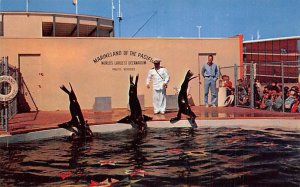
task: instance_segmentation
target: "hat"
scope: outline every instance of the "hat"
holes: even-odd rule
[[[300,89],[296,86],[292,86],[291,89],[291,90],[298,91]]]
[[[162,60],[158,58],[154,58],[153,62],[154,64],[162,62],[160,61]]]

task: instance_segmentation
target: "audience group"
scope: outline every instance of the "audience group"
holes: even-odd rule
[[[254,95],[254,108],[259,109],[273,111],[282,111],[284,107],[285,112],[300,113],[300,94],[298,86],[293,86],[289,87],[285,86],[283,90],[281,85],[277,84],[276,82],[272,82],[264,86],[263,87],[257,79],[253,85]],[[251,90],[250,83],[240,78],[237,82],[237,86],[234,88],[231,82],[228,75],[222,75],[222,86],[226,87],[227,92],[227,96],[234,95],[237,99],[238,105],[246,106],[250,106],[251,100]],[[233,101],[231,105],[232,107],[235,103]],[[237,94],[235,94],[235,89],[237,89]]]

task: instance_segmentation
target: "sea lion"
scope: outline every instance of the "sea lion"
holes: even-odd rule
[[[134,76],[130,75],[130,79],[129,98],[129,105],[131,113],[131,114],[118,121],[118,123],[124,123],[131,124],[133,128],[137,129],[142,132],[146,129],[147,125],[146,121],[152,120],[152,118],[148,116],[142,114],[142,110],[137,95],[137,86],[139,75],[136,76],[135,83],[133,81],[133,77]]]
[[[191,109],[188,102],[187,92],[188,86],[189,81],[197,77],[198,76],[193,77],[193,74],[190,70],[186,73],[185,78],[181,86],[181,88],[178,95],[178,102],[179,110],[177,116],[173,118],[171,118],[170,122],[173,123],[174,123],[181,119],[181,114],[184,114],[189,116],[189,122],[191,123],[192,127],[197,127],[197,125],[195,121],[196,116],[194,112]]]
[[[69,84],[71,88],[71,91],[68,90],[64,85],[60,86],[61,89],[69,95],[69,99],[70,103],[69,109],[71,114],[71,120],[69,121],[58,125],[59,127],[64,128],[74,133],[76,136],[81,137],[91,137],[94,135],[93,134],[89,127],[87,123],[84,119],[81,109],[74,91],[70,83]]]

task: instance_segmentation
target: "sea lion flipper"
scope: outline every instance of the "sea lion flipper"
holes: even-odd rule
[[[69,84],[72,92],[73,89],[71,83],[69,81]]]
[[[123,123],[130,124],[131,123],[130,116],[127,116],[123,118],[116,123]]]
[[[129,76],[130,80],[130,85],[133,85],[133,77],[130,73],[130,78]]]
[[[171,123],[175,123],[181,119],[182,118],[176,117],[172,118],[170,120]]]
[[[138,75],[137,73],[135,81],[135,85],[137,85],[139,77],[139,73]]]
[[[70,122],[65,122],[67,123],[58,124],[58,127],[63,128],[67,130],[76,134],[78,134],[78,130],[77,132],[70,124]]]
[[[196,122],[195,119],[196,118],[188,118],[188,120],[192,128],[197,128],[198,127]]]
[[[70,91],[63,85],[61,85],[60,88],[65,92],[68,94],[70,94]]]
[[[152,120],[152,117],[146,116],[148,115],[143,115],[144,121],[148,121]]]

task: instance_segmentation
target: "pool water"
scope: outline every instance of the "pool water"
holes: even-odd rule
[[[147,134],[139,135],[132,130],[112,133],[98,134],[90,141],[72,141],[67,138],[1,145],[0,150],[0,186],[66,186],[70,185],[85,186],[129,186],[248,186],[300,186],[300,131],[288,131],[280,129],[248,130],[237,128],[224,128],[149,128]]]

